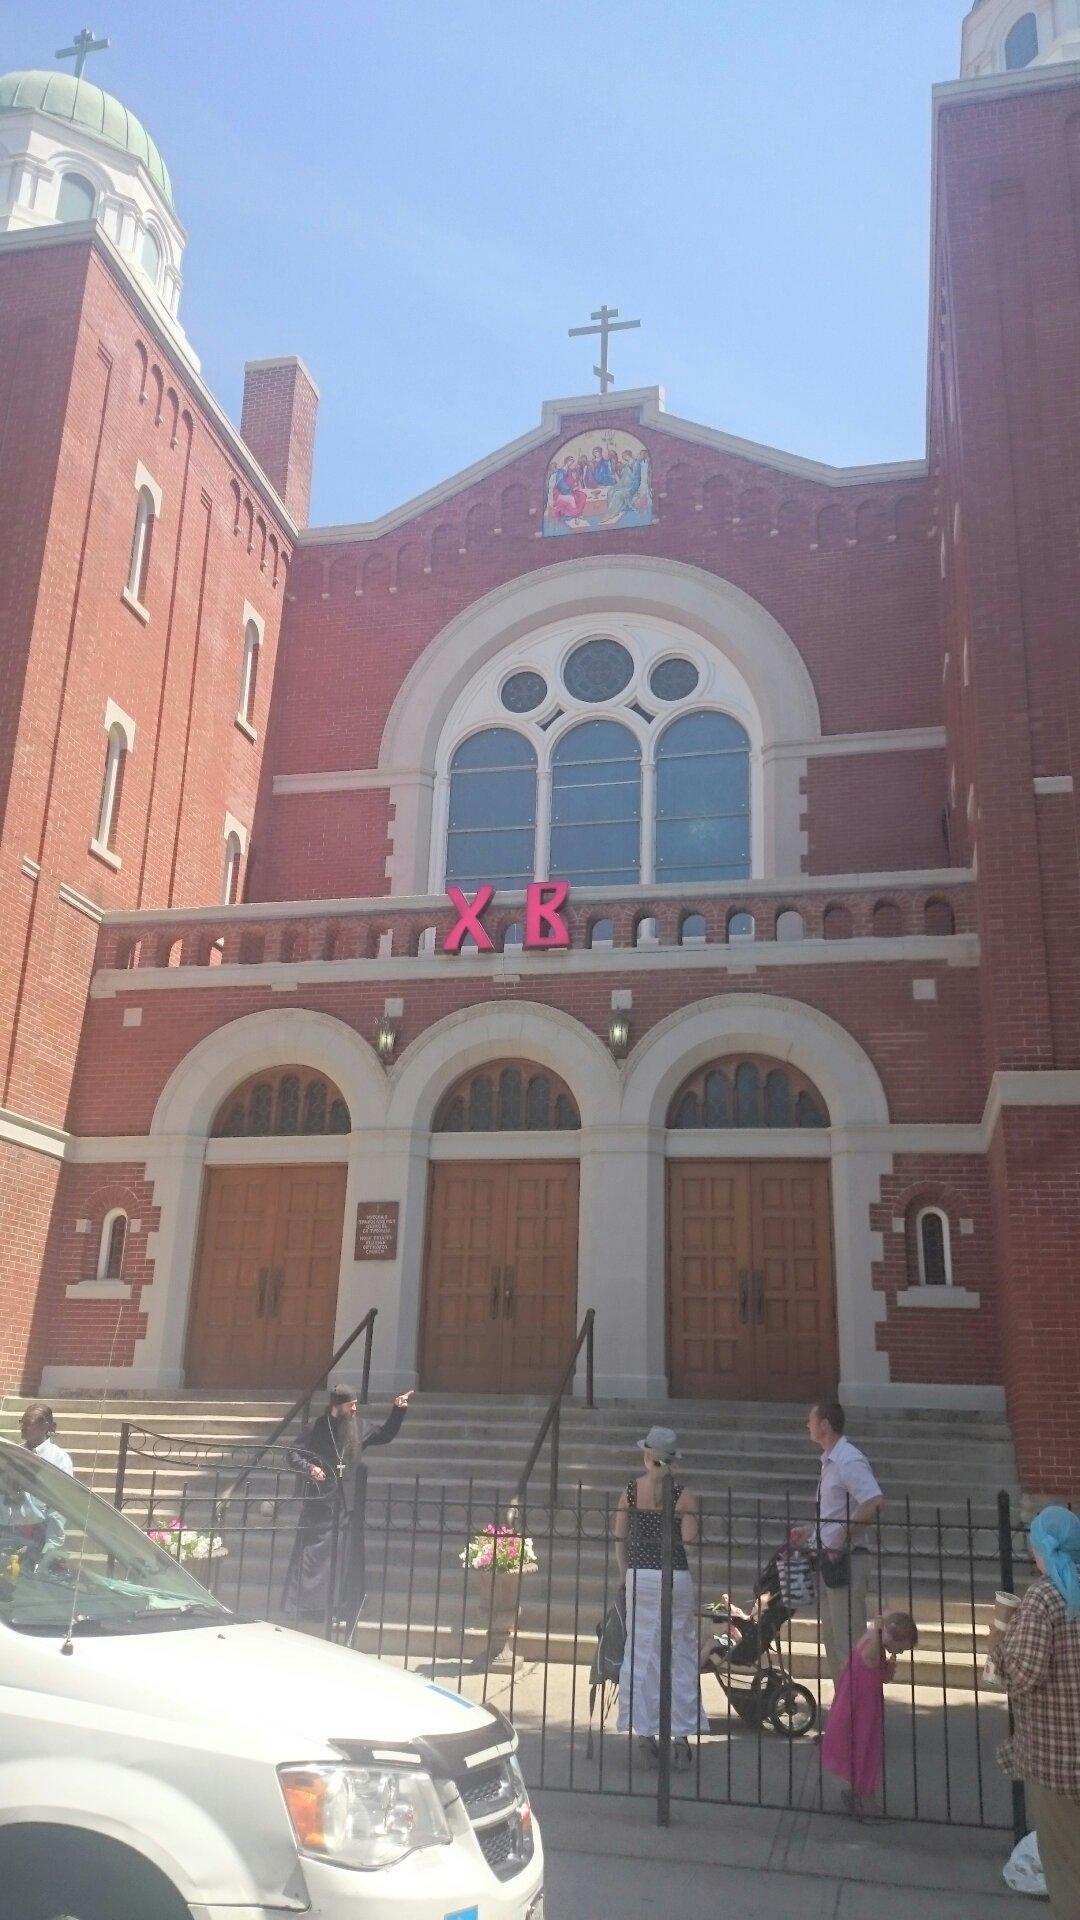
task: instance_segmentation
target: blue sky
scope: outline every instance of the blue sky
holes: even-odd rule
[[[313,521],[364,520],[392,507],[537,424],[542,399],[589,391],[592,342],[566,338],[604,299],[644,325],[611,347],[618,386],[662,384],[672,413],[837,464],[914,457],[923,451],[931,85],[957,76],[963,0],[564,0],[551,4],[470,0],[173,1],[109,0],[92,22],[114,45],[92,61],[89,74],[141,116],[165,153],[189,241],[182,315],[218,399],[238,419],[244,359],[298,351],[322,389]],[[48,66],[81,22],[69,5],[1,3],[3,67]]]

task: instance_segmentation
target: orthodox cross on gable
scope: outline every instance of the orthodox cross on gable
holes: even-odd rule
[[[110,43],[108,38],[96,39],[92,29],[84,28],[74,36],[73,44],[67,48],[56,51],[55,58],[60,59],[74,58],[75,62],[74,74],[76,79],[81,78],[88,59],[92,53],[109,49]]]
[[[622,321],[618,319],[618,309],[609,308],[605,305],[591,314],[591,320],[600,324],[569,329],[569,337],[600,335],[600,364],[592,369],[594,374],[599,380],[601,394],[605,394],[614,383],[614,375],[608,370],[608,342],[610,334],[616,331],[638,329],[641,325],[640,320]]]

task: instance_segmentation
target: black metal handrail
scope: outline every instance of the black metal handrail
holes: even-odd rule
[[[362,1333],[365,1337],[361,1386],[357,1398],[361,1405],[368,1403],[374,1325],[379,1309],[372,1307],[333,1354],[325,1367],[309,1384],[306,1390],[292,1405],[253,1456],[220,1497],[219,1508],[228,1502],[270,1449],[275,1446],[299,1412],[306,1423],[314,1396],[328,1381],[331,1374]]]
[[[595,1309],[586,1311],[574,1348],[546,1411],[522,1472],[518,1480],[510,1511],[512,1515],[523,1512],[528,1485],[545,1441],[551,1432],[550,1495],[553,1508],[558,1499],[560,1437],[562,1401],[575,1378],[582,1347],[586,1348],[586,1407],[594,1411],[594,1349]]]

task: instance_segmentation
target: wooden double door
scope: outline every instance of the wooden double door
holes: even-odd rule
[[[668,1201],[668,1334],[671,1392],[680,1397],[804,1400],[836,1388],[837,1352],[829,1167],[826,1162],[719,1161],[669,1162]]]
[[[332,1354],[342,1245],[346,1175],[345,1166],[224,1167],[208,1169],[187,1347],[186,1378],[189,1385],[267,1387],[301,1385],[326,1364]]]
[[[434,1163],[431,1169],[421,1350],[421,1379],[426,1388],[479,1393],[550,1392],[558,1383],[576,1335],[579,1166],[573,1161],[507,1163]]]

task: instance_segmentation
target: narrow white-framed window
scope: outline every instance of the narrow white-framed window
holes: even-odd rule
[[[86,177],[76,172],[65,172],[60,182],[57,203],[57,220],[63,223],[91,221],[94,217],[97,196],[93,183]]]
[[[161,489],[140,462],[136,467],[135,480],[137,498],[128,576],[123,595],[126,602],[145,620],[149,617],[146,605],[147,582],[155,523],[160,514],[162,499]]]
[[[224,827],[224,853],[222,899],[225,905],[235,904],[240,896],[240,883],[243,858],[247,849],[248,839],[247,829],[231,815],[226,813]]]
[[[257,738],[254,719],[260,652],[264,635],[264,622],[246,602],[244,612],[244,643],[239,704],[236,717],[237,725],[252,739]]]
[[[90,842],[90,850],[112,867],[120,868],[120,858],[117,852],[117,834],[127,759],[134,746],[135,724],[110,700],[106,705],[105,726],[107,744],[96,828]]]
[[[163,255],[160,241],[152,229],[148,228],[143,233],[140,251],[140,261],[144,272],[156,288],[160,277]]]
[[[915,1234],[919,1284],[926,1287],[952,1286],[951,1246],[950,1226],[947,1214],[939,1207],[929,1206],[920,1209],[916,1215]]]
[[[123,1267],[128,1229],[128,1217],[123,1209],[114,1209],[106,1215],[102,1229],[96,1273],[97,1280],[120,1280],[123,1276]]]

